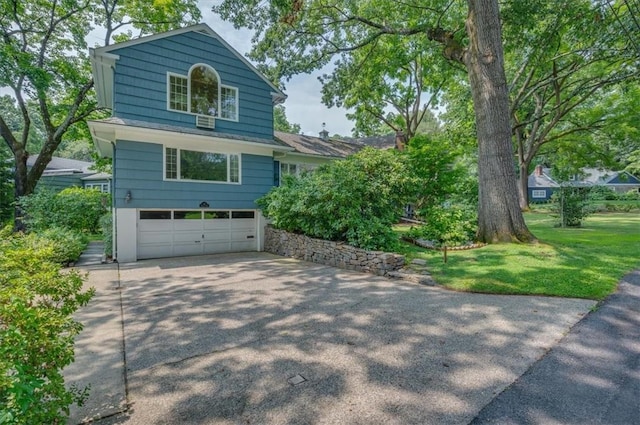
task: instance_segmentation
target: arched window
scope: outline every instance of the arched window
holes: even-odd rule
[[[167,85],[168,91],[167,106],[169,110],[216,117],[236,121],[238,120],[238,89],[221,83],[220,76],[211,66],[200,63],[192,66],[186,76],[169,72],[167,76]]]
[[[190,111],[197,114],[214,116],[218,116],[219,112],[219,100],[220,96],[219,92],[220,88],[218,75],[213,68],[203,64],[193,65],[189,72],[190,96]]]

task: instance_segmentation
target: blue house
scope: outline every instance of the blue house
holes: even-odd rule
[[[583,168],[579,174],[570,177],[568,181],[559,182],[553,178],[551,169],[537,165],[532,173],[528,176],[528,184],[529,198],[531,202],[544,202],[550,200],[554,191],[562,185],[570,186],[587,187],[601,186],[606,187],[617,193],[625,193],[631,191],[640,191],[640,179],[625,171],[618,172],[607,170],[592,168]]]
[[[43,187],[57,192],[69,187],[76,187],[96,189],[106,193],[110,192],[110,187],[111,175],[107,173],[97,172],[91,168],[95,165],[91,162],[64,158],[54,156],[51,159],[38,182],[37,188]],[[32,167],[37,159],[38,155],[34,154],[27,159],[27,167]]]
[[[121,263],[140,259],[228,252],[262,250],[265,220],[255,202],[279,182],[281,172],[290,173],[306,165],[311,168],[347,153],[316,146],[305,151],[296,137],[281,139],[274,137],[273,107],[286,99],[285,95],[207,25],[201,24],[176,30],[89,50],[99,106],[112,110],[111,118],[87,122],[100,155],[112,158],[113,182],[112,187],[114,222],[114,255]],[[319,138],[311,138],[326,145],[333,145]]]

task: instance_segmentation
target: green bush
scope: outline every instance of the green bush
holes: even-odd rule
[[[477,229],[477,214],[474,208],[470,206],[460,206],[438,207],[437,206],[423,210],[424,217],[426,221],[424,225],[417,227],[412,227],[406,236],[416,239],[423,239],[435,242],[436,246],[457,246],[464,245],[475,240]]]
[[[0,423],[15,424],[57,424],[64,423],[71,404],[80,403],[87,397],[86,389],[66,388],[61,370],[74,360],[74,339],[83,326],[72,318],[73,313],[88,303],[94,290],[82,291],[84,277],[75,270],[62,272],[54,248],[55,242],[44,243],[44,237],[36,242],[35,237],[18,234],[0,240]]]
[[[615,200],[620,199],[618,195],[615,191],[608,187],[604,186],[594,186],[589,189],[588,196],[588,200],[593,201],[611,200]]]
[[[412,174],[408,156],[394,151],[386,151],[367,148],[343,160],[335,161],[299,178],[287,177],[283,178],[281,186],[273,189],[257,202],[275,227],[313,237],[337,241],[344,241],[351,245],[365,249],[392,249],[397,243],[397,238],[391,227],[401,215],[404,206],[416,192],[418,179]]]
[[[26,215],[26,223],[31,230],[42,230],[51,227],[58,227],[76,230],[87,233],[98,233],[100,229],[99,224],[99,218],[109,209],[109,195],[96,190],[71,187],[56,193],[45,189],[39,190],[28,196],[20,198],[20,203]]]
[[[113,257],[113,242],[112,213],[110,212],[100,217],[100,224],[103,242],[104,244],[104,252],[107,257]]]
[[[88,240],[86,236],[76,231],[63,228],[53,227],[34,233],[30,233],[25,236],[25,243],[31,244],[33,249],[37,249],[38,246],[46,246],[51,248],[51,253],[50,260],[57,264],[64,265],[77,261],[85,247],[87,246]]]
[[[620,196],[620,199],[623,200],[631,201],[636,200],[640,200],[640,190],[634,189],[636,190],[630,190]]]
[[[552,200],[554,203],[554,211],[560,219],[558,226],[563,227],[580,227],[583,219],[590,215],[593,211],[587,203],[590,188],[586,187],[562,186],[556,190],[552,196]]]

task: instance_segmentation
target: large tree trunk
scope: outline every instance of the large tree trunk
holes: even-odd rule
[[[519,197],[519,206],[522,211],[526,211],[529,209],[528,186],[528,176],[529,163],[520,163],[519,168],[519,173],[520,173],[518,181],[519,187],[518,195]]]
[[[518,201],[514,160],[512,150],[508,92],[505,75],[498,0],[468,0],[469,12],[467,23],[467,33],[469,37],[469,47],[464,59],[468,72],[475,111],[478,143],[479,203],[478,213],[479,219],[478,240],[489,243],[523,241],[531,241],[535,239],[526,226]]]

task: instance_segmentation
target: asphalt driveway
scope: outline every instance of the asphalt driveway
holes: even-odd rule
[[[527,370],[594,306],[594,301],[540,297],[498,296],[459,293],[260,253],[245,253],[172,259],[148,260],[89,272],[99,293],[85,314],[110,320],[90,320],[78,343],[78,362],[67,376],[71,382],[113,381],[114,391],[93,392],[86,409],[74,410],[72,423],[90,416],[104,417],[97,424],[379,424],[468,424],[489,402]],[[122,327],[115,326],[114,292],[121,294]],[[120,358],[125,365],[118,370],[117,356],[95,357],[101,350],[111,351],[124,350]],[[106,393],[114,399],[104,401]]]

